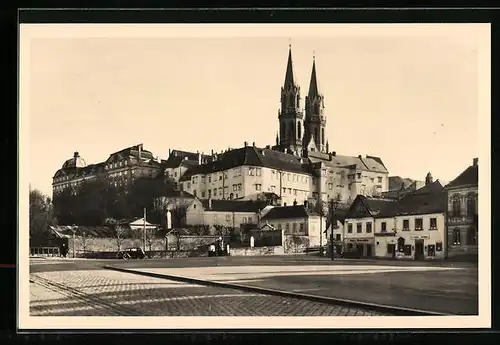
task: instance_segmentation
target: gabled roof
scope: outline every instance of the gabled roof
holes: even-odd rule
[[[211,209],[209,206],[210,201],[207,199],[203,200],[199,200],[206,211],[223,212],[243,212],[256,213],[258,212],[267,206],[267,204],[265,201],[245,200],[211,200]]]
[[[331,160],[324,163],[328,166],[335,167],[342,167],[350,169],[365,170],[379,172],[383,173],[387,173],[387,170],[382,161],[379,157],[369,156],[364,157],[360,156],[350,156],[338,155],[336,154],[331,156]]]
[[[470,185],[477,186],[478,184],[478,165],[471,165],[466,169],[458,176],[447,185],[446,186],[447,189],[451,188],[455,188],[463,186]]]
[[[301,218],[309,217],[311,215],[307,209],[304,205],[296,205],[292,206],[283,206],[273,207],[266,215],[262,217],[262,220],[282,219]]]

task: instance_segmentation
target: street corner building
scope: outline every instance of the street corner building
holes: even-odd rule
[[[443,259],[447,258],[445,217],[446,213],[446,191],[439,180],[433,181],[431,175],[427,175],[425,186],[412,192],[409,192],[398,198],[379,198],[359,195],[353,203],[345,216],[343,231],[346,252],[356,252],[358,257],[369,257],[420,260],[428,260]]]
[[[445,187],[446,192],[447,212],[447,217],[446,224],[447,230],[448,256],[457,258],[461,257],[465,259],[477,260],[478,256],[478,168],[478,159],[474,158],[471,166],[468,167]]]

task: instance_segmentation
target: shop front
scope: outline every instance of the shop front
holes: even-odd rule
[[[374,242],[374,238],[352,238],[350,239],[346,239],[346,251],[351,253],[355,253],[357,257],[361,258],[366,257],[374,257],[375,255]]]

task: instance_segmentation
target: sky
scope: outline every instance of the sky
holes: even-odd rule
[[[480,50],[484,45],[484,31],[472,25],[393,25],[256,26],[252,25],[225,27],[216,26],[128,25],[27,26],[21,29],[20,102],[25,105],[19,110],[29,127],[25,145],[29,151],[29,178],[31,186],[51,196],[52,176],[77,150],[88,164],[106,160],[111,153],[141,143],[156,156],[166,159],[170,148],[205,153],[240,147],[247,141],[261,147],[275,143],[281,87],[284,81],[289,45],[291,45],[295,76],[300,86],[303,100],[307,94],[314,54],[320,91],[323,95],[327,120],[326,133],[331,151],[341,155],[374,155],[382,159],[390,174],[421,180],[430,171],[435,179],[451,181],[479,156]]]

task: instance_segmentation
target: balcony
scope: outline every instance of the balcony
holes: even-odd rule
[[[447,221],[449,225],[454,224],[454,225],[465,224],[472,224],[476,222],[477,222],[478,216],[477,214],[469,216],[465,215],[461,215],[457,216],[452,214],[453,213],[448,213],[447,217]]]

